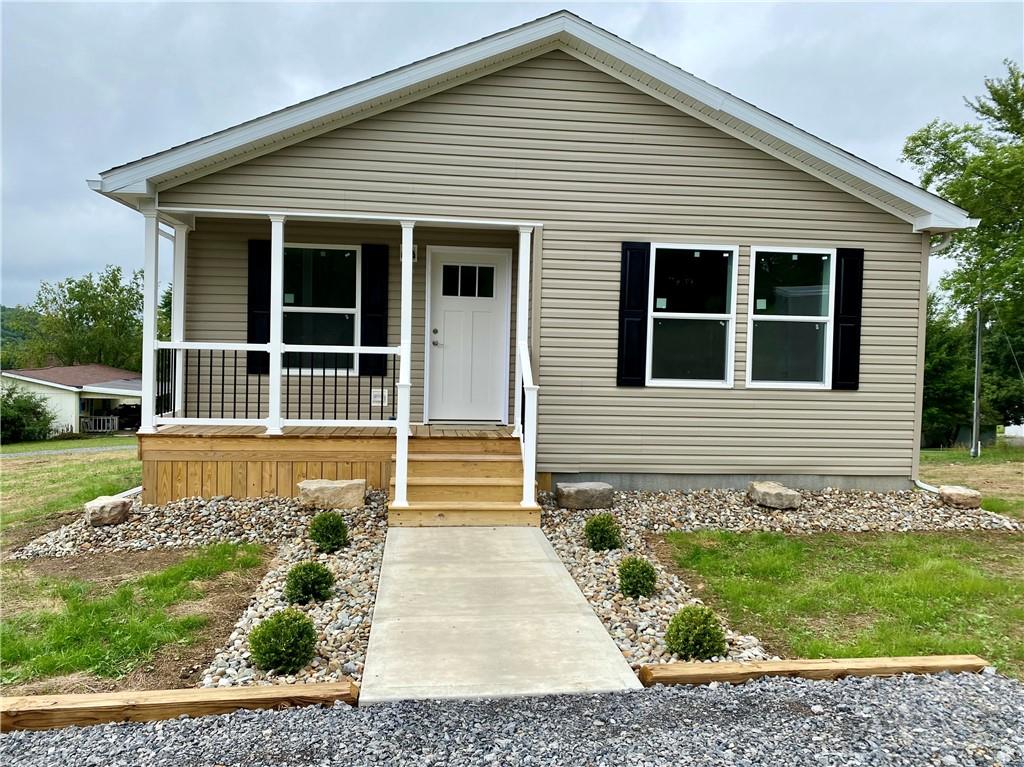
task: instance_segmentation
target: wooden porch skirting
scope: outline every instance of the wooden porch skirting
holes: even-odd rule
[[[143,465],[143,504],[162,504],[185,497],[232,496],[238,498],[257,498],[267,496],[295,497],[298,493],[297,484],[305,479],[365,479],[369,488],[387,489],[393,473],[396,442],[393,428],[326,427],[286,427],[283,435],[265,435],[263,427],[191,426],[164,426],[155,434],[139,435],[139,455]],[[439,438],[497,439],[510,435],[507,427],[489,429],[413,426],[409,450],[416,450],[414,443]]]

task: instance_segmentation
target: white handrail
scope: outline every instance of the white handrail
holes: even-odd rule
[[[516,424],[519,433],[523,466],[523,492],[521,506],[536,506],[536,456],[537,434],[537,404],[539,387],[535,384],[528,346],[525,339],[517,343],[517,357],[522,378],[522,405],[517,414],[522,420]]]
[[[194,350],[231,351],[270,351],[270,344],[228,342],[159,341],[155,341],[155,349]]]

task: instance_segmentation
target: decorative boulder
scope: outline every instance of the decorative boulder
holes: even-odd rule
[[[796,509],[801,505],[802,499],[800,493],[773,481],[751,481],[748,486],[748,498],[759,505],[776,509]]]
[[[943,485],[938,488],[941,500],[946,504],[953,507],[965,509],[974,509],[980,507],[982,499],[981,493],[975,490],[961,486],[955,486]]]
[[[306,505],[321,509],[349,509],[362,508],[365,502],[366,484],[365,479],[343,480],[315,479],[308,479],[299,482],[299,500]]]
[[[579,482],[575,483],[556,483],[556,501],[559,507],[567,509],[611,509],[614,502],[614,491],[612,485],[602,482]]]
[[[100,496],[84,505],[86,523],[92,526],[100,526],[121,524],[127,520],[131,512],[132,504],[131,499],[115,496]]]

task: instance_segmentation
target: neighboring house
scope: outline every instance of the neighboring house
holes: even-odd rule
[[[57,417],[54,427],[58,432],[105,432],[137,428],[139,424],[142,383],[139,373],[98,364],[3,370],[0,374],[4,382],[44,396],[49,406]]]
[[[931,235],[976,224],[954,205],[740,100],[567,12],[561,12],[102,173],[91,188],[142,212],[145,221],[146,325],[141,449],[148,501],[194,494],[289,494],[306,477],[361,477],[392,488],[392,524],[535,522],[534,479],[600,478],[622,487],[737,486],[754,477],[774,477],[802,486],[906,487],[917,472],[927,268]],[[172,342],[155,342],[158,240],[174,231]],[[865,103],[860,113],[868,123],[885,119]]]

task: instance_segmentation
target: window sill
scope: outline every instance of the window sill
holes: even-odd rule
[[[831,390],[831,385],[820,382],[754,382],[748,381],[745,388],[752,389],[789,390]]]
[[[645,388],[685,388],[702,389],[706,388],[729,389],[734,388],[734,382],[728,381],[677,380],[665,379],[648,379],[645,383]]]

